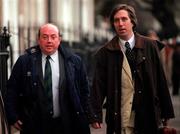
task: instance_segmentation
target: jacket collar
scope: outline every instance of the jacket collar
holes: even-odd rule
[[[113,39],[106,44],[105,45],[104,47],[108,49],[108,50],[115,51],[120,50],[121,49],[119,45],[119,37],[116,35]],[[143,36],[137,33],[133,33],[135,34],[135,44],[134,48],[140,49],[144,49],[143,40],[142,36],[143,38]]]
[[[66,48],[62,45],[64,44],[61,44],[58,49],[59,51],[62,55],[65,60],[71,57],[73,54],[70,50],[64,49]]]
[[[65,59],[67,59],[73,55],[71,51],[66,49],[65,48],[62,43],[61,45],[59,45],[58,51],[60,52]],[[31,54],[29,55],[33,55],[36,54],[34,55],[38,54],[38,56],[40,52],[41,54],[41,51],[39,45],[35,45],[37,46],[34,46],[30,48],[26,49],[26,53]]]

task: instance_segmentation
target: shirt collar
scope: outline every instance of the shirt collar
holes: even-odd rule
[[[125,49],[125,43],[128,42],[129,42],[131,49],[133,49],[135,45],[135,38],[134,33],[128,41],[127,39],[127,41],[120,38],[119,39],[120,43],[122,48]]]
[[[56,59],[58,56],[58,51],[56,49],[55,54],[54,52],[51,56],[50,54],[51,59],[53,62],[57,60]],[[42,55],[42,59],[45,60],[46,60],[47,54],[46,56],[43,52]]]

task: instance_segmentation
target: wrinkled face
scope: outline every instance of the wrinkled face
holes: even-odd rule
[[[128,12],[125,10],[119,10],[114,16],[114,27],[116,32],[121,39],[126,40],[127,40],[132,36],[133,32],[133,23],[132,23],[130,18],[129,17]]]
[[[51,24],[47,24],[43,25],[40,29],[40,35],[38,39],[38,43],[42,52],[47,55],[51,55],[52,54],[57,50],[59,46],[61,41],[61,37],[59,35],[59,31],[57,27]]]

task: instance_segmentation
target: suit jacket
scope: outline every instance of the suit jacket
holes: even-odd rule
[[[6,107],[7,117],[10,124],[14,124],[18,119],[22,120],[23,124],[23,134],[36,134],[45,133],[48,125],[48,119],[51,118],[46,106],[47,102],[46,95],[44,89],[42,69],[41,58],[42,55],[39,46],[36,46],[31,48],[27,49],[25,54],[19,57],[13,68],[11,75],[7,83],[7,91],[5,104]],[[60,71],[60,75],[61,75],[59,83],[59,91],[60,115],[62,119],[63,125],[67,132],[64,134],[70,134],[76,131],[80,134],[89,134],[90,132],[88,124],[88,116],[89,106],[88,102],[89,96],[89,90],[86,72],[80,57],[77,56],[68,51],[61,45],[58,50],[59,54],[63,63],[60,65],[62,71],[64,72]]]
[[[133,105],[136,114],[135,117],[135,130],[137,133],[154,134],[158,134],[157,130],[160,122],[160,119],[165,118],[174,118],[174,113],[173,108],[169,92],[166,80],[159,56],[159,46],[160,42],[150,39],[136,33],[135,34],[135,45],[134,49],[136,56],[136,61],[134,74],[135,82],[135,91]],[[91,93],[91,100],[96,114],[96,118],[93,118],[94,121],[102,122],[102,105],[106,97],[106,114],[107,130],[107,134],[113,134],[113,132],[120,134],[121,132],[121,106],[120,108],[121,100],[121,80],[122,66],[123,56],[122,51],[120,51],[119,43],[117,35],[112,40],[107,43],[96,53],[95,58],[96,58],[95,71],[92,90]]]

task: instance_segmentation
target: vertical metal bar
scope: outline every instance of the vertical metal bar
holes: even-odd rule
[[[51,11],[52,7],[51,9],[51,3],[52,1],[51,0],[47,0],[48,12],[48,22],[52,22]]]
[[[6,84],[8,76],[7,67],[8,63],[7,65],[7,60],[9,56],[9,52],[8,52],[7,48],[10,44],[10,34],[9,34],[7,29],[5,26],[2,31],[0,33],[0,89],[2,93],[3,98],[5,93],[6,88]]]

